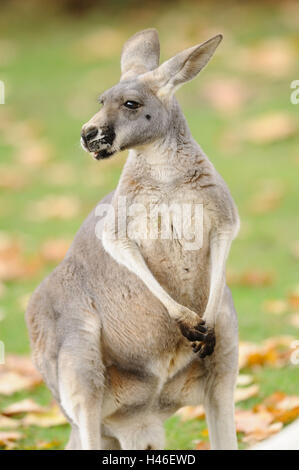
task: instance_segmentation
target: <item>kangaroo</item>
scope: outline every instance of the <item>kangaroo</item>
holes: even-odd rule
[[[149,29],[136,34],[125,43],[121,57],[121,81],[100,96],[101,109],[82,127],[81,144],[96,160],[107,158],[119,151],[129,149],[129,154],[116,189],[103,199],[82,225],[63,261],[40,285],[32,295],[26,314],[34,362],[71,425],[71,434],[66,449],[164,449],[163,421],[184,405],[204,405],[212,449],[237,449],[234,419],[234,390],[238,367],[238,332],[237,319],[230,291],[225,281],[225,266],[232,241],[238,232],[239,222],[237,210],[226,184],[193,138],[174,94],[180,85],[194,78],[208,62],[222,39],[221,35],[183,51],[159,66],[160,47],[157,30]],[[202,242],[200,248],[189,242],[198,235],[183,218],[184,237],[178,236],[178,225],[172,216],[170,223],[170,238],[159,236],[165,223],[160,211],[161,205],[183,207],[183,216],[187,214],[186,203],[202,209]],[[149,216],[151,209],[158,214],[156,226],[158,236],[144,236],[146,225],[152,229],[153,217]],[[122,216],[126,209],[129,215],[129,222]],[[192,211],[191,223],[195,222],[196,214]],[[133,236],[128,235],[129,224]]]

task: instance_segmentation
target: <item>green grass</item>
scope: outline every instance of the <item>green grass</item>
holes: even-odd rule
[[[298,281],[298,261],[291,254],[291,245],[299,236],[298,200],[299,196],[298,173],[299,166],[298,137],[293,137],[279,142],[259,145],[241,141],[237,149],[223,145],[223,133],[233,131],[245,121],[263,114],[279,111],[289,113],[298,124],[298,107],[290,104],[290,82],[299,76],[298,68],[289,75],[275,78],[256,72],[253,63],[251,71],[246,71],[234,63],[234,52],[239,46],[249,47],[272,37],[292,42],[298,55],[299,44],[294,23],[281,13],[279,6],[271,5],[271,10],[261,2],[238,6],[231,1],[226,9],[218,9],[205,2],[200,5],[184,2],[174,6],[159,4],[153,9],[136,10],[130,7],[111,12],[93,11],[80,17],[29,12],[16,15],[9,9],[4,9],[0,19],[0,38],[11,43],[15,52],[4,66],[0,66],[0,79],[6,83],[6,104],[0,108],[0,163],[28,176],[28,184],[19,190],[0,189],[0,229],[20,239],[29,258],[39,251],[41,244],[49,238],[60,237],[72,238],[87,214],[101,197],[116,186],[125,158],[125,154],[98,164],[87,157],[79,147],[80,126],[97,110],[97,95],[118,80],[121,42],[118,35],[125,38],[139,29],[154,26],[160,31],[163,58],[186,44],[180,45],[180,37],[189,45],[208,38],[210,31],[224,31],[224,45],[201,77],[184,87],[178,94],[192,132],[228,184],[239,209],[243,228],[239,237],[233,244],[228,265],[229,269],[238,272],[254,269],[275,272],[275,281],[268,287],[232,286],[234,300],[239,316],[240,339],[258,342],[272,336],[290,334],[298,338],[299,331],[289,325],[288,314],[277,316],[263,313],[262,304],[266,299],[284,298]],[[5,317],[0,323],[0,339],[5,342],[6,351],[22,354],[29,353],[29,345],[20,298],[31,291],[54,266],[47,264],[41,268],[34,277],[6,283],[6,289],[0,300]],[[9,113],[12,117],[12,126],[29,121],[34,131],[33,139],[45,139],[52,146],[52,154],[48,164],[39,168],[30,168],[18,161],[16,145],[21,142],[9,143],[1,129],[1,121],[7,121]],[[211,80],[222,76],[239,78],[254,93],[252,98],[235,114],[219,114],[201,96],[200,89]],[[77,196],[81,202],[81,212],[71,220],[32,221],[28,211],[32,203],[52,194]],[[243,404],[248,406],[279,389],[287,393],[299,394],[299,367],[289,366],[282,369],[265,368],[256,373],[256,380],[260,387],[260,396]],[[180,424],[176,416],[166,422],[167,448],[189,449],[194,446],[193,441],[201,437],[206,424],[199,420]],[[285,190],[280,206],[262,215],[254,215],[249,208],[251,198],[263,185],[265,180],[277,180]],[[114,43],[98,44],[99,50],[111,47],[110,57],[90,57],[77,45],[84,36],[103,28],[114,30]],[[53,448],[61,448],[67,438],[68,426],[47,429],[29,428],[21,447],[30,448],[39,440],[53,442]],[[73,178],[64,185],[47,180],[49,166],[66,162],[74,173]],[[51,397],[43,385],[30,394],[40,403],[48,402]],[[29,394],[23,393],[8,398],[0,397],[0,408]]]

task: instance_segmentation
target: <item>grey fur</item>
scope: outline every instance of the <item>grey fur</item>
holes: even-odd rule
[[[236,315],[230,292],[225,282],[225,265],[231,242],[238,230],[238,214],[226,184],[191,135],[184,117],[173,95],[178,86],[194,77],[208,61],[221,40],[219,36],[179,54],[158,68],[159,46],[157,33],[152,29],[136,34],[124,46],[122,57],[122,81],[103,94],[103,107],[83,128],[83,147],[88,150],[88,132],[95,127],[98,131],[91,147],[98,159],[101,154],[108,156],[121,149],[130,148],[129,155],[116,190],[103,200],[102,204],[110,203],[117,209],[118,196],[126,196],[127,204],[140,203],[148,208],[150,204],[191,202],[204,204],[204,240],[202,249],[189,251],[177,240],[130,239],[119,234],[114,238],[115,229],[106,217],[100,239],[95,236],[97,219],[93,211],[84,222],[64,260],[41,284],[33,294],[26,315],[31,341],[34,362],[72,426],[72,433],[67,448],[101,449],[108,448],[137,449],[164,448],[163,421],[183,405],[205,404],[212,448],[236,448],[234,421],[234,388],[237,371],[238,340]],[[143,104],[136,110],[127,109],[124,104],[128,99]],[[195,347],[201,351],[195,354],[186,336],[196,338]],[[108,143],[105,133],[108,128],[114,130],[115,138]],[[216,348],[207,340],[216,337]],[[207,326],[209,335],[200,334]],[[137,214],[134,221],[140,223]]]

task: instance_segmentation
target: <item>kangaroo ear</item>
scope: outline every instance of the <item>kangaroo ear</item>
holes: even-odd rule
[[[162,64],[162,65],[155,70],[144,75],[144,79],[150,81],[154,89],[156,90],[158,97],[162,98],[173,94],[179,86],[188,81],[193,79],[203,68],[211,58],[222,39],[222,35],[219,34],[203,43],[185,50]]]
[[[125,80],[134,76],[146,73],[147,72],[153,70],[159,66],[160,46],[158,34],[155,29],[147,29],[134,34],[124,45],[121,57],[121,80]]]

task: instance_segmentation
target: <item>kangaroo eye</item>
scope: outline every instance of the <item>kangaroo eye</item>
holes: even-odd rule
[[[136,109],[140,107],[141,105],[135,101],[129,101],[131,100],[124,102],[124,106],[129,109]]]

